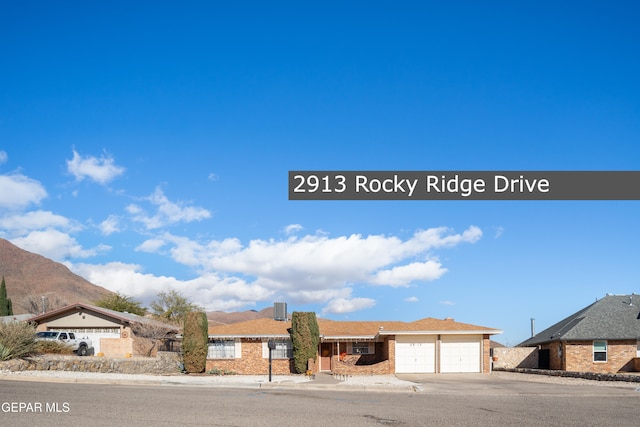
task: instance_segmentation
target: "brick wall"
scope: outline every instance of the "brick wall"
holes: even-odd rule
[[[242,357],[233,359],[208,359],[206,363],[206,371],[215,369],[222,371],[227,371],[243,375],[268,375],[269,369],[269,358],[262,358],[262,342],[258,340],[242,340],[241,345]],[[272,374],[277,375],[287,375],[294,372],[292,359],[272,359]]]
[[[482,350],[482,369],[483,373],[487,374],[491,372],[490,346],[490,335],[483,335]]]
[[[385,341],[385,350],[387,355],[388,353],[389,361],[389,369],[390,373],[394,374],[396,369],[395,358],[395,346],[396,342],[395,337],[389,337],[389,339]]]
[[[609,373],[622,372],[631,372],[635,369],[633,360],[636,356],[637,346],[637,340],[607,340],[607,362],[593,362],[593,342],[589,341],[567,342],[564,348],[565,367],[566,371]]]

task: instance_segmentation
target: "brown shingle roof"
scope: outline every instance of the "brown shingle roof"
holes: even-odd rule
[[[258,336],[281,335],[289,335],[288,329],[291,327],[291,322],[285,321],[277,321],[270,318],[260,318],[258,319],[223,325],[210,325],[208,329],[209,335],[234,336]]]
[[[390,321],[354,321],[340,322],[323,319],[318,320],[320,329],[320,333],[326,337],[337,336],[374,336],[379,333],[386,334],[413,332],[465,332],[463,331],[483,332],[490,334],[500,332],[495,329],[457,322],[451,319],[444,320],[432,318],[425,318],[412,322]]]
[[[500,333],[496,329],[457,322],[453,320],[443,320],[432,318],[426,318],[412,322],[390,321],[336,321],[319,318],[318,323],[321,335],[327,338],[336,337],[373,337],[379,334],[417,332],[483,332],[487,334]],[[209,326],[209,335],[232,336],[249,336],[288,335],[291,322],[278,321],[268,318],[262,318],[253,320],[225,325],[217,325]]]

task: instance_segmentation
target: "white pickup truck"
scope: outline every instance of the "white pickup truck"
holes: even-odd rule
[[[77,338],[73,332],[59,331],[45,331],[36,333],[36,339],[40,340],[61,341],[71,346],[76,354],[80,356],[85,356],[89,354],[90,349],[92,349],[92,341],[88,338]]]

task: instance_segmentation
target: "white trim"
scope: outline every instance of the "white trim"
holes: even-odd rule
[[[592,361],[595,363],[607,363],[608,361],[608,341],[606,340],[593,340],[592,345]],[[604,349],[605,360],[595,360],[595,356],[596,352],[595,343],[598,342],[600,343],[603,342],[605,346]],[[604,351],[598,351],[598,353],[602,353]]]
[[[234,358],[237,359],[241,359],[242,357],[242,353],[241,340],[239,339],[235,339],[234,346],[235,344],[234,353],[235,351]]]
[[[290,334],[260,334],[246,335],[228,334],[224,335],[218,334],[209,334],[208,337],[210,339],[251,339],[274,338],[290,338]]]
[[[388,331],[380,331],[377,335],[491,335],[500,334],[504,332],[501,330],[456,330],[452,331],[448,330],[418,331]]]

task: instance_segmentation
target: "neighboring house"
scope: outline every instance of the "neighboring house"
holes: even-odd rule
[[[76,303],[29,318],[28,321],[37,324],[37,331],[57,330],[74,332],[77,336],[91,338],[95,354],[101,353],[107,356],[150,355],[150,351],[153,346],[152,341],[175,336],[179,331],[177,327],[130,313],[120,312],[83,303]]]
[[[640,367],[640,306],[640,295],[613,295],[608,295],[519,344],[518,347],[536,347],[538,351],[538,367],[544,369],[564,370],[568,371],[605,373],[625,371],[637,371]]]
[[[495,329],[455,322],[452,318],[443,320],[426,318],[415,322],[337,321],[318,319],[320,341],[316,361],[308,368],[313,372],[330,372],[348,375],[369,374],[472,372],[490,372],[489,354],[490,336],[503,332]],[[289,330],[291,322],[265,318],[238,323],[209,327],[209,350],[207,370],[215,369],[231,371],[240,374],[264,374],[268,372],[269,341],[275,342],[275,348],[272,352],[272,372],[276,374],[289,374],[292,370],[292,356]]]

